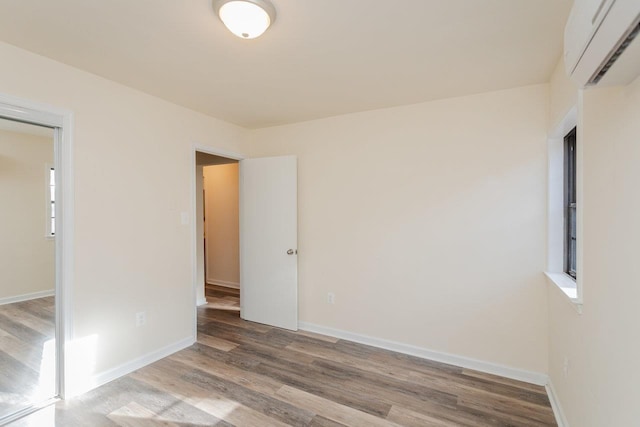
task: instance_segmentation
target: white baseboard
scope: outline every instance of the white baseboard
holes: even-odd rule
[[[569,424],[563,411],[561,405],[554,387],[550,379],[545,387],[550,401],[551,405],[558,427],[569,427]]]
[[[207,279],[206,282],[207,284],[219,286],[236,289],[240,289],[240,284],[236,282],[233,282],[215,279]]]
[[[3,298],[0,299],[0,305],[8,304],[31,300],[40,298],[54,296],[56,291],[52,290],[46,290],[48,291],[43,291],[26,294]]]
[[[209,302],[205,299],[207,298],[198,298],[196,303],[198,307],[206,304]]]
[[[299,322],[299,329],[360,343],[422,358],[500,376],[537,385],[543,386],[547,384],[548,378],[547,374],[529,371],[465,357],[431,350],[415,346],[387,340],[331,328],[304,322]]]
[[[103,372],[93,375],[90,381],[87,382],[82,389],[67,390],[65,397],[67,399],[87,392],[128,374],[134,371],[157,361],[194,344],[196,340],[192,335],[179,341],[154,351],[125,363]]]

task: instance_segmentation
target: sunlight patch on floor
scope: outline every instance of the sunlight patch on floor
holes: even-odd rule
[[[20,420],[16,424],[20,427],[36,427],[55,426],[56,410],[55,405],[51,405],[41,409],[26,417]]]
[[[0,402],[4,405],[24,405],[25,398],[26,397],[22,394],[0,391]]]
[[[139,404],[135,402],[132,402],[110,413],[107,417],[113,422],[122,427],[137,427],[153,425],[159,425],[173,427],[178,427],[184,424],[184,420],[177,420],[161,416]],[[206,408],[199,408],[220,419],[224,419],[228,415],[235,410],[238,404],[234,402],[226,400],[203,399],[201,402]],[[211,424],[200,424],[203,426]],[[199,424],[189,424],[196,426]]]

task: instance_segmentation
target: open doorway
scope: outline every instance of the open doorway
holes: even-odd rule
[[[245,159],[241,156],[212,151],[206,148],[194,147],[193,162],[192,204],[194,223],[192,227],[193,250],[192,254],[194,302],[199,308],[194,314],[194,338],[197,334],[203,312],[209,311],[233,315],[233,321],[248,321],[293,330],[298,330],[297,231],[297,160],[295,156],[285,156]],[[235,187],[231,192],[238,210],[232,214],[225,214],[233,220],[219,224],[220,212],[213,212],[210,203],[205,210],[205,196],[208,200],[212,193],[220,196],[221,190],[205,190],[205,167],[233,164]],[[227,265],[227,275],[223,276],[214,266],[215,261]],[[233,228],[233,243],[221,241],[221,234],[227,233]],[[212,223],[224,232],[212,231]],[[240,313],[235,305],[239,299]],[[222,192],[229,192],[228,184]],[[224,255],[217,259],[217,251]],[[228,178],[218,182],[228,182]]]
[[[28,367],[27,376],[37,377],[37,392],[26,393],[28,389],[10,381],[5,383],[14,390],[3,389],[0,396],[8,399],[1,404],[0,425],[4,425],[65,397],[69,391],[67,378],[75,375],[72,365],[67,369],[65,350],[72,334],[69,318],[70,305],[70,293],[73,281],[74,250],[73,161],[72,139],[73,131],[73,112],[19,98],[0,94],[0,117],[10,126],[34,126],[29,128],[45,132],[53,153],[52,161],[37,166],[38,191],[41,196],[32,210],[42,217],[33,226],[38,234],[38,239],[46,239],[53,247],[55,258],[53,262],[54,280],[52,290],[23,290],[21,296],[13,295],[14,302],[27,303],[34,297],[51,298],[40,306],[25,307],[21,318],[10,317],[6,327],[1,328],[0,338],[3,343],[16,344],[7,346],[2,362],[2,379],[17,373],[4,363],[10,356]],[[33,269],[42,268],[29,251],[19,247],[26,243],[26,234],[17,240],[15,245],[6,238],[3,231],[0,245],[4,249],[26,257],[28,265]],[[19,162],[3,154],[0,158],[0,180],[4,185],[14,183],[10,173],[17,171]],[[26,342],[23,346],[19,341],[30,340],[27,336],[11,338],[7,333],[9,329],[18,334],[22,331],[42,344],[36,346],[35,353],[31,353]],[[24,215],[13,220],[4,215],[2,221],[16,226],[33,213],[25,210]],[[10,202],[3,196],[0,211],[4,214],[12,210],[17,202]],[[6,290],[8,271],[3,264],[0,268],[2,291]],[[32,398],[20,401],[19,395],[23,393]],[[14,323],[18,319],[24,322],[26,329]],[[48,338],[52,331],[50,324],[52,320],[54,325],[53,334],[54,339]],[[12,304],[11,300],[5,298],[3,305]],[[46,296],[53,292],[53,296]]]
[[[239,317],[240,309],[240,291],[239,182],[239,167],[238,160],[197,151],[196,156],[196,206],[197,264],[196,284],[198,295],[198,306],[207,310],[220,310],[232,312]]]
[[[55,129],[6,119],[0,117],[0,231],[2,237],[0,247],[0,342],[0,363],[2,370],[0,377],[0,423],[18,414],[53,398],[57,395],[56,369],[56,253],[56,179],[54,157],[54,145]]]

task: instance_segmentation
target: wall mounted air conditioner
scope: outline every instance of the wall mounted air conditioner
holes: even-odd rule
[[[582,87],[594,85],[622,85],[630,83],[640,74],[640,37],[636,37],[640,31],[640,0],[576,0],[565,28],[565,66],[570,77]]]

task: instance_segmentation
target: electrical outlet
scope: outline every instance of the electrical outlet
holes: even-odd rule
[[[327,303],[330,304],[335,304],[335,294],[331,292],[330,291],[327,295]]]
[[[146,312],[142,311],[144,312],[140,312],[136,313],[136,327],[138,327],[142,326],[146,324]]]
[[[569,369],[570,361],[568,357],[566,356],[564,357],[563,366],[563,373],[565,378],[568,377],[569,373]]]

